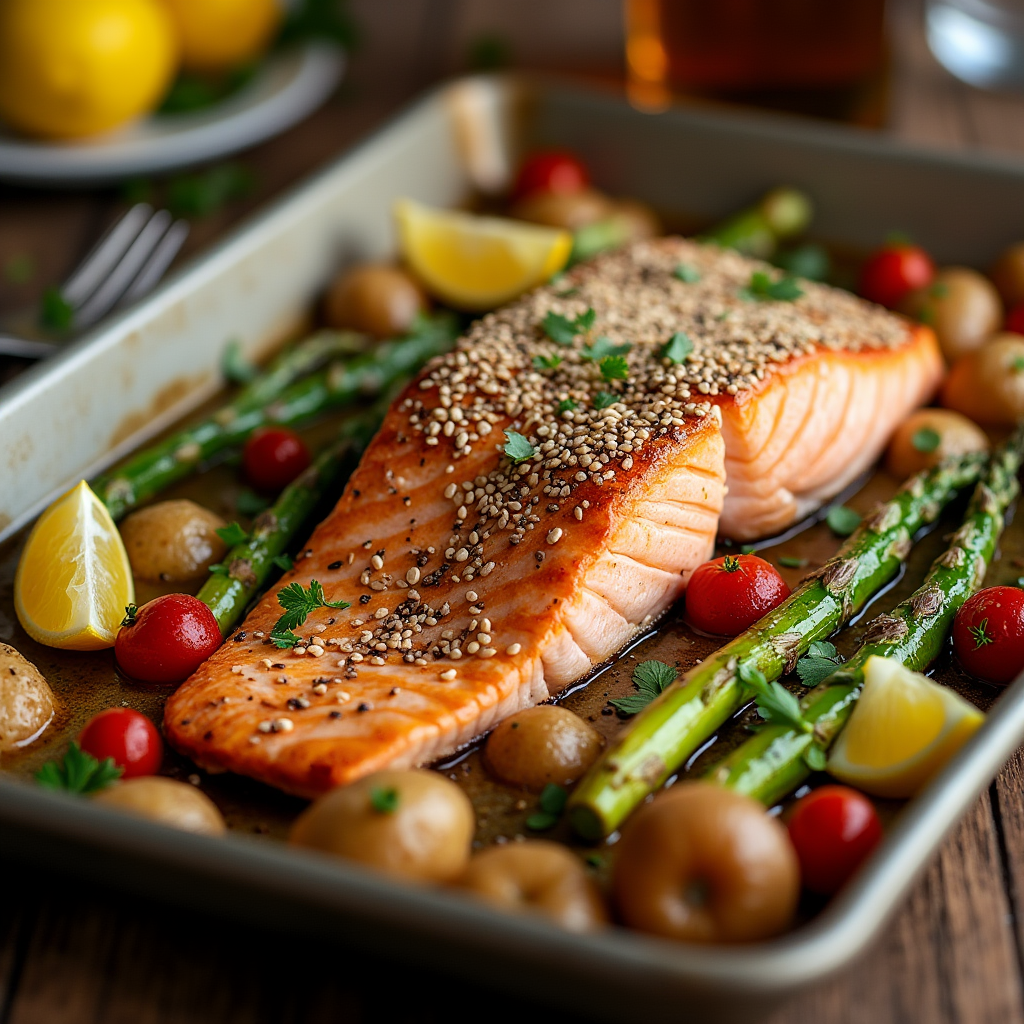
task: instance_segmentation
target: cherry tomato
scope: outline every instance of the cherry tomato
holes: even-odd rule
[[[894,307],[912,291],[929,286],[935,274],[935,266],[929,255],[920,247],[905,243],[886,245],[870,257],[862,268],[859,291],[864,298],[888,307]]]
[[[699,630],[716,635],[731,636],[738,635],[790,595],[790,589],[774,567],[762,558],[749,554],[723,556],[699,566],[692,575],[686,593],[686,610],[691,621]]]
[[[513,199],[520,199],[533,193],[544,192],[563,194],[579,192],[588,186],[590,179],[585,167],[573,154],[560,150],[543,150],[534,153],[525,159],[520,167],[513,190]]]
[[[100,761],[109,757],[121,768],[125,779],[156,774],[161,765],[163,753],[163,742],[155,726],[146,716],[130,708],[111,708],[95,716],[86,726],[79,739],[80,748]]]
[[[1024,303],[1020,303],[1012,307],[1006,318],[1005,327],[1006,331],[1019,334],[1024,335]]]
[[[1024,591],[1011,586],[997,586],[982,590],[967,600],[957,613],[952,632],[955,655],[963,668],[972,675],[992,683],[1003,685],[1010,683],[1024,668]]]
[[[789,821],[789,834],[800,861],[802,880],[805,887],[822,895],[831,895],[841,887],[873,850],[882,838],[882,827],[875,808],[869,799],[854,789],[837,785],[826,785],[801,798],[796,804]]]
[[[243,455],[245,473],[250,482],[258,489],[272,491],[280,490],[293,481],[310,463],[310,453],[302,439],[289,429],[277,427],[267,427],[254,432],[246,444]]]
[[[181,594],[170,594],[155,599],[138,610],[130,609],[115,640],[115,658],[125,674],[144,682],[164,684],[181,682],[194,672],[204,660],[221,646],[222,636],[215,617],[209,607],[193,596]]]

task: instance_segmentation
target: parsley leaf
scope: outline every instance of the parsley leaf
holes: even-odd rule
[[[802,732],[811,732],[813,727],[805,721],[802,715],[799,700],[788,690],[778,682],[768,683],[763,673],[756,667],[748,663],[741,663],[738,673],[740,680],[754,692],[759,715],[767,721],[788,726]]]
[[[232,523],[224,527],[218,528],[215,532],[230,548],[243,543],[249,540],[249,536],[238,523]]]
[[[116,765],[112,758],[108,757],[101,762],[89,754],[81,750],[76,742],[72,742],[62,761],[51,761],[44,764],[35,777],[38,783],[45,788],[79,794],[87,794],[100,791],[115,782],[123,773],[123,769]]]
[[[1024,371],[1024,357],[1018,356],[1011,361],[1011,369],[1016,373]]]
[[[281,589],[278,594],[278,600],[285,613],[275,624],[271,639],[274,639],[274,633],[283,633],[293,630],[303,624],[311,613],[318,608],[325,607],[344,609],[350,607],[349,603],[344,601],[326,601],[322,585],[315,579],[310,582],[308,590],[296,581]]]
[[[208,566],[208,570],[211,574],[224,576],[228,575],[228,567],[222,563],[213,563]]]
[[[912,437],[912,444],[915,449],[923,453],[930,453],[935,451],[939,446],[941,442],[941,437],[937,430],[929,427],[923,427],[915,431]]]
[[[841,537],[846,537],[853,533],[861,523],[862,517],[853,510],[845,506],[834,506],[828,510],[826,518],[827,524],[834,533]]]
[[[642,710],[646,706],[675,680],[677,673],[675,668],[658,660],[650,660],[638,664],[633,672],[632,681],[639,691],[624,698],[610,701],[611,705],[624,714],[632,715]]]
[[[523,435],[511,430],[504,430],[508,442],[504,445],[503,450],[513,463],[518,464],[531,458],[537,454],[536,449]]]
[[[270,634],[270,639],[274,645],[280,649],[286,649],[294,647],[298,645],[302,642],[302,638],[289,630],[275,627]]]
[[[763,271],[754,271],[751,276],[749,284],[739,291],[741,298],[751,301],[794,301],[802,297],[804,293],[800,287],[796,278],[787,274],[774,281],[769,274]]]
[[[602,410],[611,406],[620,400],[618,395],[612,393],[601,391],[595,397],[593,403],[594,408],[598,410]]]
[[[680,364],[684,363],[693,350],[694,346],[692,341],[684,332],[676,332],[665,346],[661,355],[675,364]]]
[[[225,379],[231,384],[243,384],[252,380],[258,373],[257,367],[244,356],[240,342],[232,339],[225,348],[221,361],[221,372]]]
[[[370,796],[370,800],[373,810],[381,814],[393,814],[398,808],[400,800],[398,790],[393,787],[373,787]]]
[[[623,356],[629,353],[633,347],[631,343],[615,344],[608,338],[604,336],[599,336],[592,345],[584,346],[581,353],[582,358],[586,360],[599,361],[608,356]]]
[[[566,804],[568,797],[568,793],[563,787],[548,783],[540,794],[539,803],[540,811],[530,815],[526,822],[528,828],[535,831],[547,830],[555,825]]]
[[[271,561],[273,565],[283,571],[287,571],[292,568],[294,563],[292,558],[288,555],[283,553],[274,557]]]
[[[66,331],[72,328],[74,320],[74,309],[56,286],[50,286],[43,294],[40,307],[40,321],[43,327],[56,331]]]
[[[793,556],[779,556],[777,560],[780,565],[789,568],[802,568],[808,566],[808,560]]]
[[[533,357],[532,364],[535,369],[539,370],[550,369],[555,369],[562,364],[562,357],[556,355],[552,356],[547,356],[537,355]]]
[[[250,490],[245,489],[240,491],[236,499],[236,510],[240,515],[252,517],[258,514],[270,506],[270,501]]]
[[[608,356],[600,360],[599,367],[602,376],[606,381],[623,380],[627,378],[629,374],[629,365],[627,360],[622,356]]]
[[[547,313],[542,322],[542,328],[551,340],[563,347],[571,347],[576,336],[587,333],[593,326],[597,314],[591,307],[585,312],[571,320],[563,315],[552,311]]]
[[[817,743],[812,743],[805,752],[803,758],[807,766],[813,771],[825,771],[827,764],[827,757],[824,750]]]
[[[695,283],[699,282],[701,278],[701,274],[696,268],[689,264],[681,263],[675,269],[673,273],[676,278],[686,283]]]
[[[811,644],[807,654],[797,662],[797,673],[805,686],[812,687],[816,686],[833,673],[841,662],[834,644],[824,641],[816,641]]]
[[[576,402],[571,399],[564,399],[559,402],[557,408],[557,412],[561,414],[567,411],[573,411],[578,407]]]

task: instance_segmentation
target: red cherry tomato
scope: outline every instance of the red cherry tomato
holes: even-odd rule
[[[801,798],[796,804],[789,821],[789,834],[800,861],[802,881],[805,887],[820,894],[830,895],[840,888],[873,850],[882,838],[882,827],[876,811],[870,800],[855,790],[844,786],[826,785]]]
[[[1012,308],[1008,314],[1005,323],[1005,330],[1011,332],[1024,335],[1024,303],[1020,303]]]
[[[310,463],[310,453],[302,439],[292,431],[285,428],[269,427],[255,431],[248,440],[243,455],[245,473],[250,482],[258,489],[272,491],[280,490],[293,481]]]
[[[86,726],[79,739],[80,748],[100,761],[110,757],[123,771],[123,779],[155,774],[160,769],[163,753],[163,742],[155,726],[146,716],[128,708],[111,708],[95,716]]]
[[[1003,685],[1010,683],[1024,668],[1024,591],[1011,586],[996,586],[980,591],[965,602],[956,615],[952,632],[955,655],[963,668],[972,675],[992,683]]]
[[[735,636],[742,632],[790,595],[790,588],[771,564],[756,555],[742,554],[721,557],[699,566],[692,575],[686,593],[686,610],[690,620],[699,630],[716,635]]]
[[[220,647],[223,639],[215,617],[209,607],[194,597],[180,593],[158,597],[127,617],[115,640],[115,658],[125,674],[144,682],[164,684],[181,682],[194,672],[204,660]]]
[[[918,246],[904,243],[885,246],[870,257],[862,269],[859,291],[864,298],[888,307],[894,307],[913,290],[926,287],[932,282],[935,274],[935,266],[929,255]]]
[[[525,159],[520,167],[513,190],[513,198],[520,199],[535,192],[547,192],[563,194],[578,192],[587,187],[590,180],[586,167],[572,154],[561,150],[542,150],[534,153]]]

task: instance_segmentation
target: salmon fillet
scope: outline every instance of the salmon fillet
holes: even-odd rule
[[[783,528],[872,462],[895,425],[936,388],[941,365],[932,333],[833,289],[808,284],[797,302],[762,301],[744,291],[763,264],[675,238],[642,243],[575,269],[555,286],[543,288],[476,323],[451,355],[435,360],[394,404],[331,515],[314,533],[302,558],[229,640],[167,701],[164,730],[174,746],[208,768],[239,772],[307,797],[383,768],[424,764],[459,748],[513,712],[549,698],[615,652],[680,597],[694,568],[710,556],[720,521],[737,537]],[[301,643],[279,650],[269,638],[283,610],[277,597],[284,586],[322,584],[327,600],[352,602],[348,609],[319,607],[297,628]]]

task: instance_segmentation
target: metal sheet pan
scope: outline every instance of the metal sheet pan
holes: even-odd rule
[[[1024,167],[1005,160],[944,155],[889,143],[883,138],[786,119],[683,109],[655,116],[634,112],[615,97],[552,83],[505,78],[463,80],[436,91],[380,133],[179,274],[146,303],[0,391],[0,522],[8,535],[68,483],[106,463],[205,399],[217,388],[221,347],[234,336],[255,356],[296,323],[341,259],[387,254],[394,246],[389,205],[399,193],[442,205],[459,202],[473,189],[498,190],[506,179],[516,147],[546,142],[572,146],[588,160],[600,186],[700,218],[720,215],[782,180],[803,186],[816,200],[820,235],[841,244],[868,245],[893,228],[906,229],[943,259],[985,264],[1016,234],[1024,204]],[[1024,679],[1002,695],[981,731],[931,787],[904,810],[865,871],[817,917],[781,940],[742,949],[705,949],[676,945],[617,930],[579,939],[532,919],[502,916],[454,894],[404,886],[282,844],[235,835],[216,840],[180,834],[0,776],[0,856],[41,862],[156,895],[265,921],[269,897],[282,928],[359,938],[359,942],[500,985],[514,975],[518,989],[609,1020],[652,1019],[755,1020],[792,991],[842,968],[870,943],[949,830],[1024,738]]]

